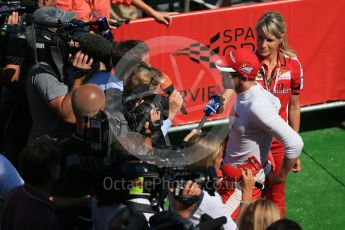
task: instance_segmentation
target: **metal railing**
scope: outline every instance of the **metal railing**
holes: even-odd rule
[[[301,113],[313,112],[321,110],[330,109],[336,108],[344,106],[345,108],[345,101],[335,101],[333,102],[329,102],[321,104],[311,105],[307,106],[303,106],[301,109]],[[169,129],[169,133],[171,132],[175,132],[193,129],[197,127],[199,123],[190,123],[192,124],[188,124],[177,126],[172,127]],[[205,127],[207,127],[217,125],[224,125],[228,124],[229,120],[228,118],[222,118],[224,119],[219,119],[206,122],[204,126]]]

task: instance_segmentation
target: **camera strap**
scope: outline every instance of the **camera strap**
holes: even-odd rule
[[[61,81],[63,82],[64,81],[63,66],[63,60],[60,49],[58,46],[50,46],[50,49],[51,55],[59,73]]]

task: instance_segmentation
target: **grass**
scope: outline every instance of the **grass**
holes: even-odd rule
[[[344,229],[345,221],[344,215],[345,213],[345,128],[340,128],[340,124],[345,118],[345,107],[314,112],[302,113],[301,118],[301,135],[304,141],[304,148],[301,156],[302,164],[302,171],[297,174],[291,173],[287,181],[286,190],[286,217],[294,220],[301,224],[303,230],[311,230],[318,229],[323,230]],[[173,143],[180,143],[184,137],[189,131],[168,134]],[[212,127],[213,130],[223,129],[226,127]],[[210,128],[204,129],[209,130]]]
[[[344,224],[345,198],[345,169],[343,165],[345,164],[345,130],[337,127],[318,130],[302,132],[301,134],[305,144],[301,158],[303,166],[302,171],[298,174],[290,174],[287,182],[286,195],[286,217],[295,220],[306,230],[311,229],[343,229]]]

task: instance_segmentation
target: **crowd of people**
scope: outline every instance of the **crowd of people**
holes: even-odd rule
[[[73,37],[75,31],[66,26],[92,19],[95,15],[110,17],[110,1],[67,1],[37,0],[37,10],[22,14],[15,11],[10,13],[1,28],[7,35],[0,37],[1,49],[0,83],[1,87],[0,153],[0,229],[177,229],[195,229],[203,224],[210,229],[302,229],[296,222],[285,218],[285,182],[290,172],[299,172],[301,168],[300,156],[303,146],[303,141],[298,133],[300,122],[299,94],[303,87],[303,71],[297,56],[287,43],[285,22],[280,12],[266,12],[256,24],[256,52],[241,47],[215,59],[215,65],[219,69],[224,89],[222,96],[225,107],[233,95],[238,94],[230,116],[230,131],[225,141],[215,133],[192,130],[178,147],[169,145],[166,137],[176,115],[183,110],[183,98],[167,75],[150,64],[150,50],[143,40],[112,41],[98,34],[83,30]],[[210,183],[202,184],[195,178],[176,178],[181,171],[179,167],[167,170],[179,157],[188,162],[182,168],[182,174],[197,167],[214,179],[210,190]],[[135,6],[160,23],[170,25],[172,13],[161,12],[153,9],[141,0],[111,2]],[[133,186],[123,186],[114,190],[105,188],[105,179],[110,179],[112,183],[125,180]],[[166,187],[155,179],[161,179],[168,174],[177,184]],[[159,167],[160,161],[164,163],[166,167]],[[24,31],[25,37],[17,36]],[[141,157],[150,157],[144,162]],[[148,181],[151,187],[145,188]]]

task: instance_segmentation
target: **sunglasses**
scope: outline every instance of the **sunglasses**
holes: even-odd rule
[[[222,77],[234,78],[237,77],[243,77],[241,76],[243,75],[238,72],[226,72],[222,71],[221,73]]]

